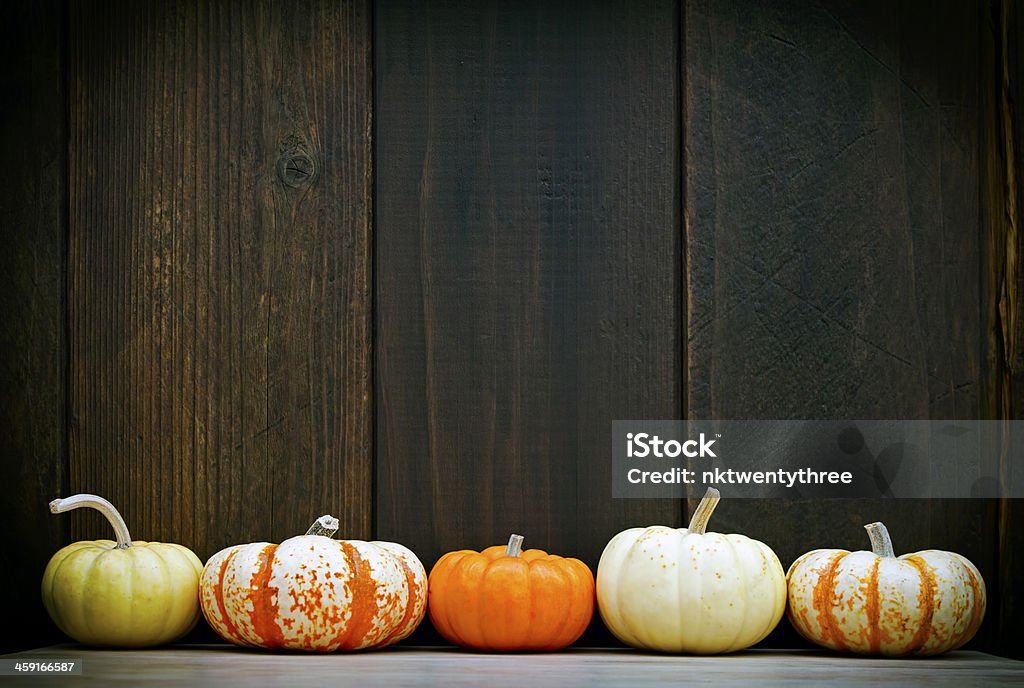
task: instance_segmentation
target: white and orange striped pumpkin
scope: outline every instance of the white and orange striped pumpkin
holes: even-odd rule
[[[209,559],[200,578],[200,601],[203,614],[212,628],[224,639],[237,645],[325,652],[383,647],[407,637],[425,617],[428,581],[423,565],[412,551],[397,543],[331,539],[338,520],[322,516],[307,534],[291,538],[279,544],[255,543],[228,547]]]
[[[985,584],[977,568],[966,558],[951,552],[928,550],[895,557],[887,530],[881,522],[866,525],[872,544],[873,552],[823,549],[808,552],[796,560],[787,573],[788,595],[787,616],[800,635],[812,642],[835,651],[884,656],[935,655],[961,647],[974,636],[981,624],[986,606]]]

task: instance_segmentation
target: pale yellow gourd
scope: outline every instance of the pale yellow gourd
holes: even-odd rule
[[[714,654],[738,651],[759,642],[775,628],[784,613],[786,598],[785,574],[776,555],[767,545],[742,535],[706,532],[707,523],[721,495],[710,487],[685,530],[659,526],[629,529],[618,534],[607,545],[599,562],[596,585],[599,610],[606,625],[622,641],[637,648],[676,653]]]
[[[79,541],[62,548],[52,557],[45,570],[42,583],[42,598],[50,617],[61,630],[75,640],[86,645],[116,647],[141,647],[163,644],[179,639],[191,630],[199,619],[199,577],[204,566],[192,551],[178,544],[132,541],[125,523],[113,505],[103,498],[88,494],[80,494],[64,499],[57,499],[50,503],[51,513],[59,513],[81,507],[91,507],[101,512],[113,526],[118,540]]]

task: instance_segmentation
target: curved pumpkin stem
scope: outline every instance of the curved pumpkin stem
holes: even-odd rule
[[[710,518],[720,499],[720,491],[710,486],[693,514],[687,529],[688,533],[704,534]]]
[[[339,530],[340,523],[338,519],[328,514],[317,518],[304,535],[319,535],[331,538]]]
[[[132,546],[132,541],[126,524],[116,508],[110,502],[103,498],[95,495],[83,493],[66,498],[59,498],[49,502],[50,513],[57,514],[79,508],[86,507],[96,509],[104,516],[114,529],[117,541],[116,549],[126,549]]]
[[[873,553],[880,557],[885,557],[894,558],[895,556],[890,536],[886,527],[880,522],[875,522],[864,526],[868,533],[872,546]]]
[[[524,536],[512,534],[507,545],[505,556],[514,557],[518,557],[521,553]]]

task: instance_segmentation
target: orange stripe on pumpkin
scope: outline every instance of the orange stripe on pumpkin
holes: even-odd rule
[[[868,639],[870,652],[877,655],[880,651],[881,640],[880,635],[880,606],[878,585],[879,577],[879,570],[882,559],[879,557],[874,560],[874,564],[866,584],[866,610],[868,618]]]
[[[918,597],[918,604],[922,617],[921,624],[906,649],[906,654],[917,654],[929,639],[932,628],[932,618],[934,614],[934,602],[938,587],[934,572],[927,562],[917,556],[912,555],[903,558],[918,570],[921,578],[921,584]]]
[[[349,562],[352,575],[347,583],[350,595],[352,613],[345,629],[339,637],[341,649],[353,649],[360,646],[371,629],[377,609],[376,595],[378,587],[371,568],[361,556],[357,548],[350,543],[341,541],[339,544]]]
[[[848,647],[833,611],[833,606],[835,579],[838,567],[841,561],[849,552],[837,552],[836,555],[822,572],[813,590],[813,605],[818,614],[818,621],[821,631],[822,640],[827,644],[830,640],[838,651],[846,651]]]
[[[215,630],[222,630],[227,640],[241,644],[250,645],[242,636],[237,627],[228,614],[224,600],[224,590],[223,590],[225,574],[230,563],[239,550],[236,549],[228,554],[222,561],[214,596],[222,620],[225,628]]]
[[[261,642],[261,646],[272,649],[283,647],[285,642],[282,632],[276,622],[279,615],[278,596],[278,589],[270,587],[269,582],[273,574],[272,560],[277,547],[275,544],[268,544],[261,550],[258,560],[258,567],[251,577],[253,608],[250,617],[254,630]]]

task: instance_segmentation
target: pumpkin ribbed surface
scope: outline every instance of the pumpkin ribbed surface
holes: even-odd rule
[[[506,556],[506,546],[492,546],[481,551],[463,550],[446,553],[433,568],[430,575],[429,610],[431,621],[440,634],[455,644],[475,649],[497,651],[526,650],[555,650],[566,646],[578,639],[590,622],[595,604],[594,580],[590,569],[580,560],[551,555],[540,549],[524,550],[517,556]]]
[[[961,647],[976,633],[983,619],[986,603],[985,587],[981,575],[970,561],[955,553],[931,550],[895,557],[879,556],[872,552],[822,549],[810,552],[797,559],[787,574],[789,597],[787,615],[796,630],[808,640],[836,651],[889,656],[934,655]]]
[[[117,549],[114,540],[76,542],[63,548],[52,557],[44,573],[42,585],[42,598],[46,609],[58,627],[69,636],[86,645],[116,647],[145,647],[172,642],[187,634],[196,624],[200,616],[197,592],[202,563],[191,550],[173,543],[134,541],[128,549]]]
[[[132,540],[127,525],[113,504],[98,495],[83,493],[50,501],[51,513],[58,514],[81,508],[94,509],[102,514],[114,530],[117,540],[76,541],[55,553],[44,571],[41,590],[43,603],[52,620],[67,635],[86,645],[137,648],[169,643],[181,638],[195,626],[200,616],[198,586],[203,564],[192,551],[179,544]]]
[[[238,645],[318,651],[353,650],[384,646],[402,639],[414,630],[425,614],[427,578],[421,563],[410,550],[394,543],[334,540],[316,534],[291,537],[280,544],[258,543],[230,547],[214,555],[206,564],[200,582],[200,603],[208,623],[223,638]]]
[[[782,618],[786,597],[785,581],[781,565],[773,551],[765,544],[742,535],[698,532],[661,526],[627,529],[615,536],[604,549],[598,566],[597,591],[600,613],[606,625],[620,640],[636,648],[676,653],[712,654],[733,652],[754,645],[768,635]]]

